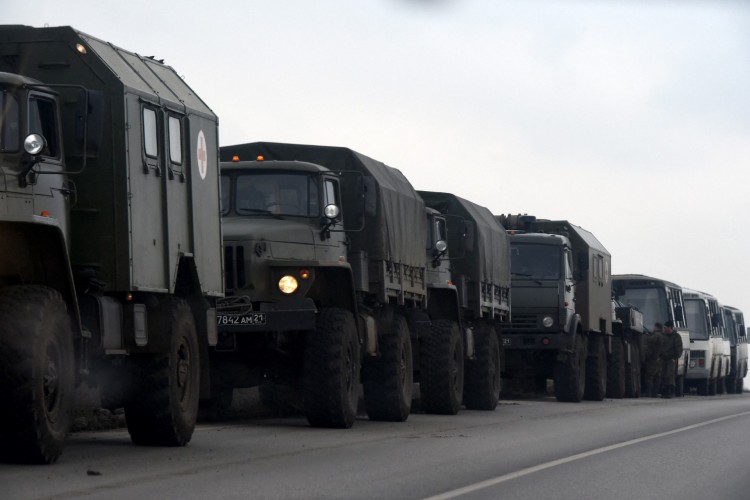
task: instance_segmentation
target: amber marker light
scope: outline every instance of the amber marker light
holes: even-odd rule
[[[232,162],[238,162],[240,161],[240,157],[238,155],[234,155],[232,158]]]
[[[264,161],[264,157],[262,155],[258,155],[256,159],[256,161],[259,161],[260,162]]]
[[[302,269],[299,274],[301,279],[305,280],[309,279],[310,275],[310,271],[306,269]]]
[[[77,43],[75,47],[78,53],[84,55],[88,52],[87,51],[84,45],[80,43]]]
[[[48,211],[43,211],[39,214],[44,217],[49,217],[50,215]]]

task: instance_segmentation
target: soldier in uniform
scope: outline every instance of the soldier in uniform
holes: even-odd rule
[[[675,390],[675,375],[677,359],[682,355],[683,349],[682,340],[679,334],[675,332],[673,322],[671,320],[664,322],[663,342],[660,357],[662,370],[661,371],[662,396],[666,398],[670,398],[674,396]]]
[[[660,374],[662,366],[660,359],[663,342],[662,323],[655,323],[652,332],[648,333],[644,336],[643,362],[644,380],[644,395],[648,397],[657,397],[657,393],[659,389]]]

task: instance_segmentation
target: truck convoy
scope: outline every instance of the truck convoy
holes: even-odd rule
[[[690,328],[690,361],[687,373],[686,381],[689,387],[695,386],[699,395],[708,395],[723,394],[725,390],[725,381],[730,372],[731,358],[731,351],[730,342],[725,330],[722,309],[716,298],[709,294],[694,290],[683,289],[687,321]]]
[[[685,305],[683,301],[683,289],[678,285],[658,278],[637,274],[613,275],[613,291],[615,299],[622,304],[634,307],[642,313],[644,322],[644,329],[645,335],[650,335],[656,322],[663,323],[669,320],[673,321],[675,331],[681,336],[683,348],[683,355],[677,360],[675,382],[675,395],[683,397],[684,387],[690,353],[690,336],[685,316]]]
[[[303,411],[312,426],[350,428],[356,417],[360,382],[368,415],[372,420],[405,421],[411,411],[414,381],[419,383],[422,407],[430,413],[455,414],[462,407],[492,411],[498,403],[501,374],[544,386],[551,377],[558,401],[639,396],[640,335],[655,322],[673,319],[686,349],[677,366],[678,393],[685,378],[702,393],[742,391],[747,368],[746,327],[741,313],[700,292],[685,291],[666,281],[639,275],[614,276],[614,292],[608,251],[591,233],[565,220],[539,220],[532,216],[493,216],[488,209],[449,193],[416,191],[400,171],[347,148],[255,142],[223,147],[219,172],[218,118],[170,67],[152,57],[143,57],[68,27],[0,26],[0,402],[0,460],[53,463],[62,452],[78,387],[97,389],[104,407],[124,407],[129,435],[135,444],[183,446],[192,438],[200,401],[219,408],[230,403],[233,389],[282,382],[301,388]]]
[[[533,379],[540,388],[546,385],[546,379],[553,379],[555,395],[559,401],[578,402],[582,399],[601,400],[605,397],[607,388],[607,358],[612,353],[613,339],[612,321],[613,317],[610,271],[610,255],[601,243],[589,232],[564,220],[543,220],[527,215],[500,215],[497,220],[511,233],[512,321],[503,338],[505,353],[505,374],[507,378]]]
[[[456,414],[463,402],[470,408],[495,409],[499,392],[499,351],[495,324],[507,320],[509,312],[508,265],[502,266],[502,229],[495,224],[494,234],[485,224],[493,219],[487,210],[449,195],[435,193],[432,201],[446,211],[464,211],[473,230],[464,242],[458,233],[454,240],[462,255],[455,262],[465,262],[460,275],[460,291],[450,273],[446,219],[440,210],[428,207],[401,172],[347,148],[270,143],[255,143],[221,147],[227,297],[219,303],[219,342],[212,354],[215,384],[227,388],[259,385],[271,378],[302,387],[303,410],[312,426],[350,427],[355,419],[360,371],[366,408],[370,419],[404,421],[410,413],[413,381],[419,382],[423,409],[432,413]]]
[[[742,393],[744,389],[744,379],[747,375],[748,367],[747,332],[742,311],[736,308],[728,306],[723,306],[722,310],[724,317],[725,330],[730,342],[731,354],[731,360],[729,372],[726,381],[726,388],[728,393]]]
[[[192,438],[200,394],[208,394],[208,346],[217,340],[214,300],[223,293],[216,116],[168,65],[132,53],[68,27],[44,28],[1,26],[0,35],[0,291],[0,455],[21,461],[51,463],[61,454],[70,423],[76,385],[98,386],[107,405],[125,408],[128,430],[134,444],[183,446]]]

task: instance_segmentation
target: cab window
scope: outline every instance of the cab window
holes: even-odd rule
[[[45,147],[41,153],[45,156],[59,158],[59,143],[56,123],[55,102],[37,97],[31,97],[29,101],[30,106],[29,111],[29,132],[42,135],[45,140]]]
[[[146,156],[152,158],[157,158],[159,154],[158,144],[157,123],[156,109],[145,107],[143,109],[143,143]]]
[[[13,95],[3,92],[0,95],[0,152],[13,152],[18,150],[20,142],[20,118],[19,105],[17,99]]]

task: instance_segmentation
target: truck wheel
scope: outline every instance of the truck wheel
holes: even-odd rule
[[[133,443],[139,445],[185,446],[190,440],[196,423],[199,399],[200,362],[196,329],[191,311],[186,302],[179,299],[173,299],[168,330],[165,334],[169,336],[169,352],[156,354],[140,354],[130,356],[131,391],[126,399],[125,408],[127,427]]]
[[[475,359],[467,361],[464,386],[464,403],[468,409],[490,411],[494,410],[497,406],[501,387],[501,373],[499,343],[495,328],[491,325],[483,324],[476,329],[474,341],[475,346]]]
[[[365,404],[368,415],[371,420],[387,421],[405,421],[410,413],[413,389],[413,366],[411,341],[407,322],[402,315],[398,314],[394,317],[391,331],[379,337],[379,343],[380,357],[368,362],[367,373],[364,382],[364,396]]]
[[[637,345],[633,345],[631,353],[631,362],[628,366],[625,388],[625,397],[630,398],[638,398],[640,395],[640,381],[641,377],[640,354],[640,350]]]
[[[625,350],[623,342],[621,338],[615,338],[612,347],[612,354],[608,360],[607,369],[607,389],[606,393],[608,397],[619,399],[624,397],[625,393],[626,377],[625,355]]]
[[[315,330],[306,334],[303,375],[303,403],[304,411],[310,425],[315,427],[348,428],[353,425],[356,415],[358,396],[360,365],[359,343],[353,314],[349,311],[338,308],[324,308],[319,311]]]
[[[52,463],[60,456],[71,424],[71,413],[74,399],[75,363],[72,328],[65,302],[57,291],[45,286],[10,286],[0,291],[0,409],[0,457],[15,462],[38,463]]]
[[[584,395],[587,352],[586,340],[582,334],[576,334],[575,339],[575,344],[571,353],[561,354],[555,364],[554,375],[554,383],[555,395],[558,401],[565,402],[580,402]]]
[[[586,377],[584,399],[595,401],[601,401],[605,398],[607,383],[607,355],[603,336],[596,335],[591,341],[592,352],[590,352],[586,362]]]
[[[452,415],[458,413],[463,400],[464,380],[464,359],[463,344],[457,322],[446,320],[438,320],[432,322],[430,333],[420,340],[420,376],[421,402],[424,409],[427,413]]]

